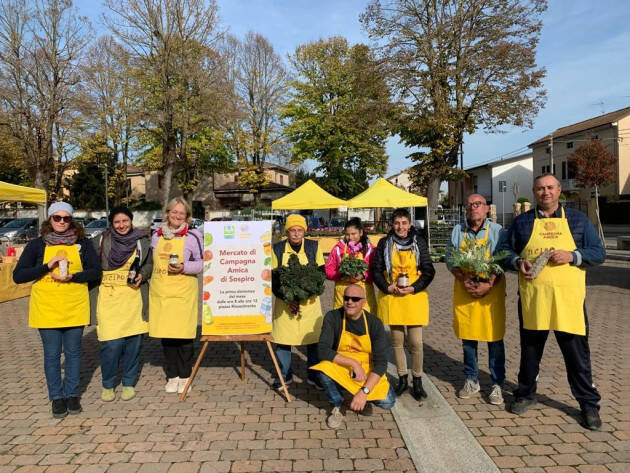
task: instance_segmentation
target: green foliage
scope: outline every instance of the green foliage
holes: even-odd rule
[[[288,121],[284,134],[292,145],[292,163],[297,165],[308,159],[316,160],[318,165],[314,170],[320,177],[317,182],[334,195],[344,198],[351,197],[366,189],[370,178],[384,175],[387,167],[387,156],[385,150],[385,141],[389,135],[389,127],[393,110],[384,72],[368,47],[361,44],[350,46],[344,37],[334,37],[299,46],[290,59],[298,78],[292,84],[290,99],[283,110],[282,117]]]
[[[526,197],[520,197],[517,199],[517,203],[522,203],[529,202],[529,199]]]
[[[473,238],[466,238],[464,241],[464,249],[451,248],[446,254],[447,261],[454,267],[459,268],[472,277],[482,279],[487,279],[491,273],[498,274],[503,274],[503,270],[498,262],[504,259],[508,256],[509,252],[505,251],[501,252],[489,257],[487,257],[489,242],[481,242]]]
[[[316,296],[321,295],[324,291],[325,276],[314,263],[309,263],[305,265],[300,264],[297,255],[291,254],[288,261],[288,265],[280,267],[275,270],[278,274],[280,283],[279,292],[282,296],[284,300],[288,302],[305,300],[312,296]]]
[[[70,196],[69,200],[71,204],[75,209],[96,210],[101,210],[105,208],[105,200],[104,177],[102,170],[97,164],[89,162],[80,162],[77,168],[77,172],[73,176],[69,178],[67,183],[70,191]]]
[[[340,264],[339,271],[340,275],[350,277],[355,276],[367,271],[368,267],[366,262],[362,259],[351,256],[344,258]]]

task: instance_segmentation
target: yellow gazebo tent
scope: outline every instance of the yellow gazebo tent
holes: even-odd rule
[[[327,209],[343,207],[347,205],[346,201],[335,197],[324,190],[311,180],[309,180],[303,184],[292,192],[278,199],[272,201],[272,209],[277,210],[297,210],[320,209]]]
[[[376,208],[417,207],[422,207],[427,206],[427,198],[402,190],[383,178],[379,178],[373,185],[358,195],[347,201],[348,208]]]
[[[17,201],[42,204],[46,204],[46,192],[43,190],[12,184],[0,181],[0,201]]]

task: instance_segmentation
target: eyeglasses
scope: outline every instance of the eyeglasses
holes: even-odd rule
[[[480,201],[476,201],[466,205],[466,209],[470,209],[474,208],[475,209],[480,207],[481,206],[486,205],[484,202]]]
[[[72,220],[72,216],[67,216],[53,215],[52,218],[53,221],[57,223],[61,222],[63,220],[64,223],[70,223]]]
[[[358,302],[363,299],[364,299],[364,297],[350,296],[348,296],[344,295],[343,298],[344,302],[350,301],[354,302]]]

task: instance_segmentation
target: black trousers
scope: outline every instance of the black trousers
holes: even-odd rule
[[[583,409],[587,407],[599,409],[599,402],[601,398],[592,381],[592,377],[588,336],[589,331],[586,307],[584,307],[584,313],[586,329],[586,336],[579,335],[558,331],[553,331],[564,359],[568,381],[573,395]],[[523,322],[521,302],[519,297],[518,309],[521,350],[520,367],[518,377],[519,385],[514,394],[516,398],[536,399],[536,379],[549,332],[548,330],[529,330],[523,328]]]
[[[161,341],[163,348],[165,359],[165,372],[168,379],[178,377],[183,378],[187,378],[191,375],[194,359],[194,347],[193,345],[194,339],[179,339],[163,338]]]

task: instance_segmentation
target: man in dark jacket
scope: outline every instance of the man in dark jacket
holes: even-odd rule
[[[588,339],[588,323],[585,305],[586,285],[586,268],[600,264],[605,260],[605,251],[593,226],[584,213],[568,208],[564,209],[559,203],[561,185],[554,175],[548,174],[535,178],[533,190],[538,207],[517,217],[510,228],[504,248],[511,252],[506,262],[519,272],[519,299],[518,306],[521,346],[521,357],[518,379],[519,383],[510,411],[516,414],[522,414],[536,403],[536,381],[545,344],[550,330],[554,330],[555,336],[563,355],[570,387],[581,408],[583,425],[590,430],[600,430],[599,406],[600,396],[593,384]]]
[[[365,303],[365,291],[360,285],[352,284],[345,289],[343,299],[343,308],[332,310],[325,315],[318,345],[318,352],[321,362],[311,368],[321,371],[321,380],[329,401],[333,408],[326,422],[330,428],[338,428],[344,419],[340,409],[344,399],[340,387],[354,395],[349,408],[356,411],[363,411],[367,402],[372,402],[383,409],[391,409],[395,401],[395,394],[390,386],[386,375],[389,344],[383,324],[378,318],[363,310]]]

